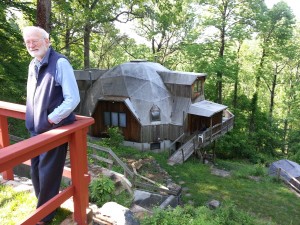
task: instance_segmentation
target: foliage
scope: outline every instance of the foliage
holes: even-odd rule
[[[121,131],[119,127],[109,127],[107,133],[108,131],[108,134],[109,138],[105,138],[101,141],[105,143],[103,144],[106,145],[112,148],[117,148],[122,144],[124,140],[124,136],[123,136]]]
[[[100,207],[105,203],[113,199],[112,198],[112,197],[115,190],[114,182],[109,178],[104,176],[101,176],[91,182],[89,186],[90,194],[90,200],[95,203]]]
[[[138,19],[138,23],[136,31],[137,33],[151,43],[151,51],[152,55],[151,60],[167,66],[172,67],[171,60],[176,60],[171,58],[176,56],[177,51],[181,49],[181,44],[185,42],[190,37],[190,33],[195,25],[196,22],[194,13],[190,10],[190,6],[187,1],[179,0],[172,1],[168,0],[156,1],[150,0],[152,1],[145,1],[143,6],[145,12],[143,17]],[[174,64],[178,64],[176,61]]]
[[[17,19],[10,7],[19,7],[19,9],[29,12],[29,8],[24,4],[8,1],[0,1],[0,38],[1,42],[0,47],[0,81],[1,85],[0,90],[0,99],[3,100],[20,103],[24,103],[25,83],[27,66],[29,57],[24,46],[19,27],[17,23]]]
[[[237,208],[234,204],[225,202],[221,207],[214,211],[205,206],[198,207],[196,208],[190,205],[187,205],[183,207],[179,207],[179,206],[174,209],[163,210],[158,208],[154,210],[153,215],[145,217],[141,222],[141,225],[162,225],[160,224],[168,225],[175,224],[198,225],[205,225],[238,224],[245,224],[249,225],[264,224],[271,224],[260,220],[255,219],[252,215],[248,214]]]

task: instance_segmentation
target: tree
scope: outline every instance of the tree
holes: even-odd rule
[[[187,40],[190,33],[194,25],[194,14],[189,10],[191,6],[186,2],[188,1],[178,0],[173,1],[167,0],[158,1],[154,0],[146,1],[144,5],[145,11],[144,17],[138,20],[138,25],[136,30],[139,35],[145,38],[150,42],[153,58],[152,60],[160,63],[165,64],[168,59],[168,57],[180,49],[181,45]]]
[[[285,2],[280,2],[273,6],[272,10],[266,10],[259,21],[257,26],[261,40],[261,53],[259,65],[256,73],[255,84],[255,90],[252,98],[251,111],[249,122],[249,133],[253,132],[255,129],[255,114],[258,106],[260,83],[261,85],[261,79],[265,79],[264,74],[265,61],[271,54],[274,48],[284,47],[285,43],[292,37],[293,26],[294,22],[294,17],[290,9]]]
[[[214,43],[215,53],[212,70],[216,76],[216,101],[222,104],[223,92],[223,85],[224,75],[227,75],[224,71],[231,71],[227,69],[226,48],[230,48],[235,42],[242,43],[243,40],[249,37],[255,16],[254,15],[258,13],[260,9],[262,1],[258,0],[257,1],[249,0],[212,0],[208,1],[199,1],[203,12],[201,15],[205,29],[215,30],[214,35],[211,35],[209,42]],[[235,50],[238,51],[239,47]]]
[[[33,14],[34,11],[30,4],[26,3],[22,3],[18,1],[5,1],[0,1],[0,99],[2,100],[20,103],[24,103],[25,99],[24,95],[25,91],[26,77],[26,71],[28,63],[30,59],[23,44],[23,39],[20,30],[16,21],[18,19],[15,14],[18,11],[22,12],[26,12],[29,17]]]
[[[136,17],[140,17],[140,11],[137,7],[136,11],[134,6],[139,4],[140,2],[139,0],[135,1],[123,1],[125,2],[110,0],[111,1],[89,0],[78,0],[78,5],[83,13],[83,27],[84,33],[83,37],[84,43],[84,68],[90,68],[90,39],[93,29],[98,29],[102,24],[107,23],[111,23],[117,21],[125,23],[132,20]]]

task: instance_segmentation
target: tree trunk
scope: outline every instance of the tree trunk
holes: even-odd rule
[[[240,62],[240,52],[242,44],[242,42],[240,42],[238,47],[237,54],[237,69],[235,71],[235,78],[234,87],[233,96],[233,100],[232,105],[233,103],[233,108],[236,109],[237,107],[238,91],[239,74]]]
[[[49,33],[50,33],[51,29],[50,19],[51,13],[51,0],[37,0],[37,10],[36,21],[36,25],[44,29]]]
[[[90,56],[89,52],[90,46],[90,40],[91,28],[89,24],[86,24],[84,28],[84,69],[86,69],[90,68]]]
[[[221,43],[218,56],[219,63],[222,63],[223,65],[225,46],[225,34],[226,20],[226,16],[228,4],[227,2],[223,5],[224,9],[222,13],[222,26],[220,30],[220,41]],[[220,70],[218,65],[217,76],[217,85],[216,83],[217,89],[217,102],[221,104],[222,102],[222,86],[223,72],[221,68]]]
[[[256,89],[253,95],[251,103],[251,109],[249,123],[249,133],[254,132],[255,130],[255,115],[257,110],[258,102],[258,96],[260,85],[261,76],[262,70],[264,64],[265,54],[266,56],[265,49],[266,48],[263,48],[262,55],[260,60],[260,64],[257,72],[256,77],[255,89]]]
[[[277,83],[277,65],[274,70],[273,79],[271,88],[270,93],[271,91],[270,96],[270,104],[269,113],[271,119],[272,117],[274,107],[275,91],[275,90]]]
[[[65,53],[66,57],[68,57],[69,59],[70,55],[70,48],[71,30],[69,26],[69,20],[67,17],[66,21],[66,25],[65,38],[65,48],[66,52]]]

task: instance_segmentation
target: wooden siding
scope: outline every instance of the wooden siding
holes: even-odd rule
[[[192,92],[191,86],[187,85],[168,84],[165,84],[168,90],[170,91],[171,95],[176,96],[191,98]]]
[[[183,133],[183,128],[182,126],[174,125],[164,124],[162,125],[151,125],[142,127],[141,141],[142,143],[146,143],[157,142],[161,140],[174,140]]]
[[[107,129],[108,127],[104,125],[104,112],[112,112],[125,113],[126,115],[126,127],[124,128],[120,127],[121,130],[124,136],[125,140],[135,142],[140,142],[140,134],[141,128],[139,123],[136,118],[136,117],[133,116],[131,112],[124,103],[125,102],[107,101],[103,101],[99,100],[92,116],[95,120],[95,124],[91,127],[91,132],[93,136],[104,137],[107,133]]]
[[[188,98],[195,99],[200,96],[203,96],[203,100],[204,98],[204,86],[205,78],[201,78],[203,77],[199,78],[191,85],[174,84],[168,83],[165,84],[167,88],[173,96],[180,97],[184,97]],[[200,89],[200,93],[199,94],[195,94],[194,91],[194,87],[197,83],[198,80],[202,81],[201,82],[201,86],[198,88]]]

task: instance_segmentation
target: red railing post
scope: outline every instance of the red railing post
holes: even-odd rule
[[[8,128],[8,124],[7,117],[2,115],[0,115],[0,149],[6,147],[10,145],[9,135]],[[6,180],[14,180],[13,169],[9,169],[11,170],[4,171],[2,174],[3,178]]]
[[[83,225],[87,225],[87,219],[86,210],[88,206],[88,193],[89,177],[88,172],[87,149],[87,142],[86,138],[87,132],[87,128],[76,131],[77,132],[73,133],[70,142],[70,154],[72,185],[73,183],[75,189],[73,198],[74,204],[74,219],[78,224]]]

